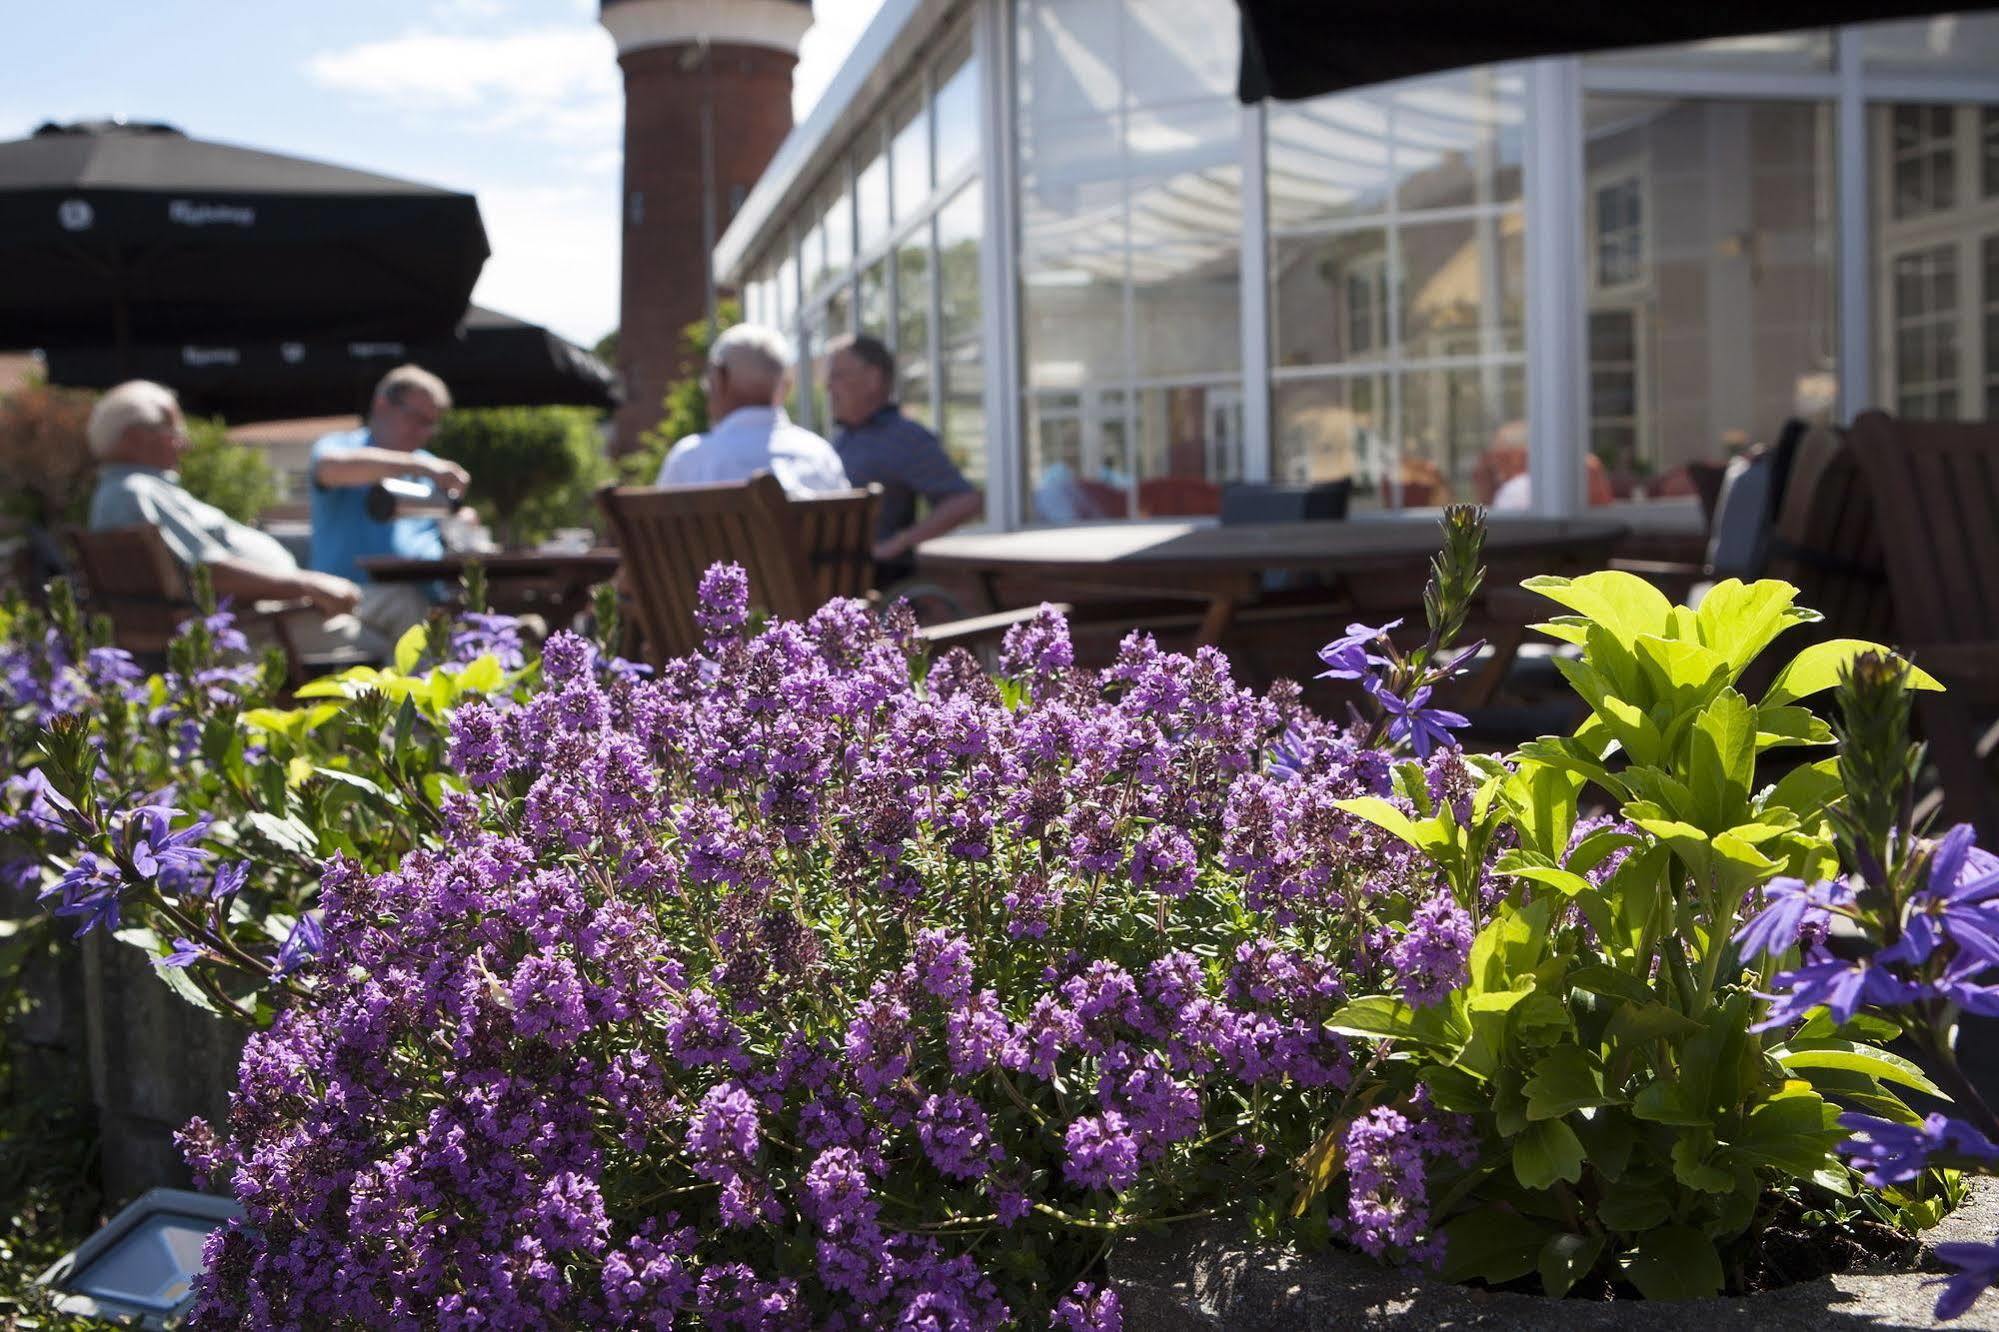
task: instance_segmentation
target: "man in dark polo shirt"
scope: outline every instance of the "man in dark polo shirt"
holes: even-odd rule
[[[840,428],[832,441],[853,487],[880,484],[884,492],[874,551],[880,581],[885,584],[907,576],[914,568],[912,548],[978,517],[983,512],[983,497],[950,460],[934,433],[904,415],[894,399],[895,362],[893,353],[878,339],[863,335],[836,339],[830,350],[825,386],[832,416]],[[927,502],[928,512],[918,520],[917,499]]]

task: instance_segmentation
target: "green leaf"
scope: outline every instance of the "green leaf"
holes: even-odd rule
[[[1572,1111],[1619,1103],[1619,1098],[1605,1094],[1598,1071],[1592,1067],[1588,1058],[1577,1045],[1556,1046],[1535,1064],[1533,1076],[1523,1086],[1527,1101],[1527,1115],[1530,1120],[1555,1119]]]
[[[1674,715],[1695,710],[1712,697],[1733,675],[1729,662],[1722,654],[1695,642],[1646,635],[1635,641],[1635,655],[1656,701]]]
[[[1497,868],[1498,872],[1506,876],[1528,880],[1554,888],[1565,896],[1571,897],[1593,891],[1593,885],[1583,876],[1568,870],[1545,866],[1520,865],[1511,868],[1504,861]]]
[[[413,674],[423,654],[428,635],[428,627],[424,624],[417,624],[408,629],[398,640],[393,651],[392,661],[394,669],[398,674],[406,676]]]
[[[1721,1291],[1725,1274],[1713,1242],[1695,1228],[1675,1225],[1656,1228],[1640,1234],[1634,1251],[1625,1263],[1625,1275],[1647,1300],[1675,1300],[1711,1297]]]
[[[1628,1046],[1662,1038],[1676,1041],[1696,1034],[1702,1030],[1699,1024],[1679,1011],[1655,999],[1646,1002],[1621,1006],[1608,1025],[1606,1036],[1616,1046]]]
[[[220,1015],[220,1010],[187,974],[183,968],[175,967],[155,967],[155,973],[170,990],[186,1002],[211,1014]]]
[[[474,660],[452,676],[459,693],[491,694],[504,687],[506,683],[506,673],[497,656],[486,654]]]
[[[1641,1090],[1633,1102],[1632,1112],[1637,1118],[1669,1125],[1702,1128],[1711,1127],[1712,1119],[1703,1110],[1691,1104],[1681,1084],[1661,1076]]]
[[[1814,823],[1828,807],[1843,796],[1844,792],[1837,770],[1837,759],[1828,759],[1817,763],[1796,767],[1779,779],[1763,798],[1761,807],[1766,810],[1790,810],[1805,824]]]
[[[1512,1162],[1516,1178],[1523,1187],[1536,1190],[1550,1188],[1558,1179],[1573,1183],[1580,1181],[1584,1155],[1582,1145],[1575,1132],[1559,1119],[1533,1120],[1513,1141]]]
[[[1586,1156],[1595,1175],[1607,1181],[1617,1181],[1623,1176],[1629,1164],[1638,1136],[1637,1126],[1625,1110],[1605,1109],[1577,1116],[1571,1124],[1584,1144]]]
[[[1531,973],[1544,955],[1548,940],[1549,903],[1537,900],[1519,908],[1503,905],[1476,937],[1468,961],[1472,993],[1509,990],[1513,978]]]
[[[1442,1045],[1455,1045],[1461,1042],[1465,1033],[1458,1029],[1450,1005],[1441,1004],[1417,1010],[1395,996],[1370,996],[1352,1001],[1334,1013],[1326,1022],[1327,1029],[1347,1035],[1412,1039]]]
[[[1732,677],[1748,666],[1772,642],[1792,625],[1821,619],[1817,613],[1794,606],[1798,588],[1779,580],[1762,580],[1748,586],[1733,578],[1718,582],[1704,594],[1695,617],[1701,641],[1725,656]]]
[[[1746,816],[1756,757],[1754,719],[1746,700],[1733,689],[1723,689],[1694,721],[1688,774],[1689,786],[1707,831],[1715,833],[1733,826]]]
[[[1570,870],[1586,875],[1599,867],[1618,851],[1642,845],[1643,839],[1632,834],[1609,828],[1602,828],[1585,836],[1567,855],[1562,863]]]
[[[1801,1083],[1790,1083],[1785,1090],[1754,1107],[1748,1115],[1742,1132],[1729,1143],[1730,1152],[1755,1164],[1774,1166],[1805,1179],[1829,1165],[1833,1148],[1848,1135],[1836,1125],[1838,1110],[1813,1090]]]
[[[1858,1072],[1880,1081],[1900,1084],[1941,1100],[1952,1099],[1916,1065],[1904,1057],[1873,1046],[1842,1039],[1797,1040],[1769,1052],[1786,1069],[1827,1068]]]
[[[1488,1206],[1457,1216],[1443,1226],[1445,1249],[1443,1276],[1454,1283],[1478,1278],[1495,1285],[1518,1279],[1534,1271],[1549,1228],[1538,1221],[1510,1210]]]
[[[295,815],[278,816],[265,811],[253,811],[245,815],[245,822],[263,838],[281,849],[309,856],[315,855],[318,847],[317,835]]]
[[[1735,1182],[1732,1171],[1707,1162],[1713,1136],[1706,1132],[1680,1134],[1677,1138],[1671,1152],[1675,1176],[1684,1186],[1708,1193],[1719,1194],[1731,1192]]]
[[[1825,745],[1834,742],[1833,732],[1827,723],[1806,708],[1794,705],[1772,706],[1764,705],[1754,709],[1756,749],[1760,753],[1776,747]]]
[[[1556,1234],[1546,1241],[1539,1254],[1538,1267],[1545,1293],[1552,1298],[1563,1298],[1576,1282],[1593,1269],[1604,1247],[1605,1237],[1601,1234],[1590,1235]]]
[[[1540,854],[1557,863],[1567,849],[1576,816],[1577,794],[1582,779],[1572,771],[1545,763],[1524,763],[1502,784],[1501,793],[1518,831],[1522,847]]]
[[[1572,579],[1553,576],[1540,576],[1523,581],[1522,586],[1561,604],[1606,629],[1627,645],[1643,634],[1664,635],[1670,622],[1672,604],[1654,585],[1635,575],[1621,571],[1599,571]]]
[[[1787,704],[1830,688],[1837,683],[1839,675],[1858,655],[1868,652],[1896,655],[1880,645],[1857,639],[1836,639],[1806,647],[1780,672],[1764,695],[1762,706]],[[1910,666],[1909,688],[1940,692],[1942,685],[1918,667]]]
[[[1654,991],[1636,976],[1603,964],[1593,964],[1571,970],[1568,979],[1572,986],[1597,994],[1639,1004],[1654,1002],[1658,998]]]
[[[1427,1091],[1431,1102],[1439,1108],[1452,1113],[1475,1114],[1489,1109],[1491,1099],[1483,1082],[1466,1070],[1455,1066],[1429,1065],[1418,1071],[1418,1081]]]
[[[373,796],[392,806],[401,805],[400,796],[388,791],[375,781],[365,776],[340,769],[323,766],[315,766],[310,770],[315,775]]]
[[[1655,1181],[1634,1178],[1621,1181],[1606,1189],[1597,1209],[1598,1221],[1611,1230],[1628,1233],[1647,1231],[1667,1221],[1672,1213],[1671,1203],[1660,1185]]]

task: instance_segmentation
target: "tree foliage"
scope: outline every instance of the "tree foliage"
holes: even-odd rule
[[[641,435],[639,448],[621,461],[625,480],[635,484],[649,484],[654,480],[668,450],[680,439],[706,430],[710,426],[704,371],[714,339],[706,319],[690,323],[682,330],[683,365],[689,366],[688,374],[669,383],[662,400],[663,415],[657,423]],[[724,300],[717,306],[716,333],[742,322],[742,308],[736,300]]]
[[[458,409],[447,414],[430,449],[466,468],[473,478],[467,499],[504,544],[530,544],[544,539],[560,527],[594,525],[591,492],[611,475],[599,431],[600,414],[587,408],[556,407]]]

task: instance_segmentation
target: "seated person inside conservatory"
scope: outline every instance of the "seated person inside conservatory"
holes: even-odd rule
[[[771,472],[789,495],[796,496],[848,489],[848,477],[839,456],[824,438],[791,422],[781,405],[789,371],[789,351],[781,334],[757,325],[737,325],[723,332],[711,347],[705,379],[711,429],[679,440],[667,454],[656,480],[659,486],[744,482],[757,472]]]
[[[365,623],[365,591],[347,579],[303,569],[279,541],[194,497],[181,484],[175,467],[189,444],[184,418],[173,390],[149,381],[129,381],[108,391],[93,408],[86,427],[87,444],[98,463],[98,477],[89,512],[89,528],[101,530],[145,524],[153,526],[182,568],[206,567],[217,594],[241,601],[307,599],[315,610],[290,617],[286,627],[297,649],[312,654],[351,650],[386,656],[393,639]]]

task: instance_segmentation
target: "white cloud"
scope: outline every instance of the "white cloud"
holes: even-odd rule
[[[546,186],[480,189],[479,199],[492,250],[473,296],[478,303],[542,324],[587,347],[618,323],[620,232],[617,186],[612,182],[601,186]]]
[[[525,131],[553,141],[594,145],[615,141],[622,121],[622,94],[610,36],[594,23],[540,28],[490,35],[420,31],[316,55],[307,62],[306,74],[320,86],[427,116],[449,115],[468,127],[488,131]]]
[[[813,25],[803,39],[793,82],[794,119],[801,122],[807,117],[880,7],[883,0],[813,0]]]

